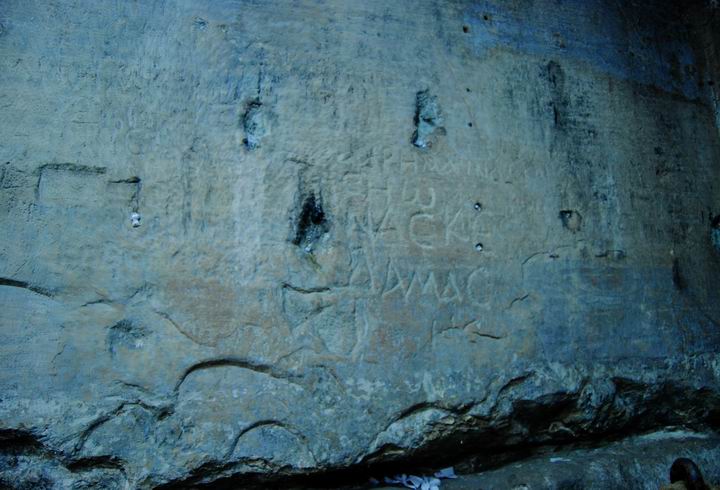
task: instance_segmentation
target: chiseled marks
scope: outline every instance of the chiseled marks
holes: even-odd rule
[[[377,245],[405,247],[409,244],[427,250],[440,250],[444,248],[469,245],[475,243],[482,232],[482,224],[472,206],[472,201],[462,202],[452,196],[443,195],[432,185],[418,185],[407,181],[398,186],[389,185],[381,188],[372,187],[362,192],[366,197],[360,205],[349,213],[347,223],[349,236],[367,240],[371,246]]]
[[[385,176],[426,177],[431,176],[434,180],[453,179],[461,177],[472,177],[488,182],[504,182],[512,179],[516,176],[513,172],[526,171],[526,165],[513,167],[505,165],[497,165],[494,159],[483,156],[479,156],[471,158],[458,153],[451,155],[420,151],[413,148],[380,145],[370,147],[355,151],[349,161],[354,163],[353,167],[358,168],[368,167],[373,169],[376,174]],[[366,182],[367,174],[349,173],[344,176],[347,186],[351,189],[361,182]],[[333,156],[329,155],[325,158],[330,161],[348,161],[348,156],[342,153]],[[517,153],[517,148],[509,148],[505,151],[511,151],[514,159],[521,158]]]
[[[376,296],[382,299],[398,299],[406,303],[422,298],[441,304],[468,304],[487,307],[487,301],[482,294],[489,276],[487,266],[467,267],[441,267],[423,263],[415,264],[393,258],[378,261],[376,257],[358,254],[353,264],[350,286],[365,290],[369,296]]]
[[[103,188],[105,184],[100,177],[106,173],[106,168],[67,163],[44,164],[38,168],[38,179],[36,189],[36,199],[42,203],[64,204],[73,203],[81,203],[85,205],[100,204],[104,195]]]

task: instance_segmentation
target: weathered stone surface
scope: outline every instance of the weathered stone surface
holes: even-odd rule
[[[657,490],[670,483],[669,470],[674,460],[680,457],[689,457],[698,464],[706,481],[713,483],[720,481],[720,466],[717,459],[717,450],[720,440],[715,436],[677,432],[661,432],[633,438],[601,448],[585,448],[567,452],[550,453],[513,464],[498,470],[487,472],[481,475],[466,476],[443,484],[443,490],[476,490],[480,489],[547,490],[619,489]]]
[[[121,488],[179,487],[231,477],[302,474],[377,464],[463,459],[482,469],[516,451],[676,426],[711,429],[720,421],[720,252],[718,248],[720,129],[717,113],[717,12],[701,2],[676,7],[665,1],[642,7],[601,2],[401,1],[330,2],[174,1],[145,2],[5,0],[0,7],[0,230],[0,437],[4,441],[0,478],[12,485]]]

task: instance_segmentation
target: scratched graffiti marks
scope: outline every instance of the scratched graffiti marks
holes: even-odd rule
[[[483,237],[487,232],[483,227],[494,218],[491,213],[486,213],[484,224],[473,208],[476,199],[471,192],[451,192],[445,188],[408,181],[396,183],[392,182],[377,187],[358,179],[347,186],[353,188],[349,198],[356,205],[349,208],[346,220],[347,234],[353,243],[360,243],[370,247],[413,248],[429,251],[447,251],[453,249],[463,254],[471,250],[471,246]]]
[[[487,267],[483,265],[472,267],[443,267],[429,262],[417,263],[409,258],[387,258],[383,260],[365,254],[362,250],[353,254],[352,272],[350,278],[350,287],[362,292],[367,296],[387,300],[398,301],[407,304],[420,299],[438,304],[472,305],[476,307],[488,308],[487,295],[484,291],[491,278]]]

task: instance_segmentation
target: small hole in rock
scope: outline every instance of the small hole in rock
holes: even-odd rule
[[[577,211],[573,210],[561,210],[559,214],[563,227],[569,230],[574,233],[580,230],[582,225],[582,218],[581,214]]]
[[[679,258],[674,258],[672,265],[672,279],[673,283],[677,290],[682,291],[687,288],[687,282],[680,269]]]
[[[482,251],[483,249],[483,244],[481,243],[477,243],[475,246],[475,250],[478,251]]]
[[[489,17],[486,13],[484,16],[483,14],[483,19],[486,21],[490,20],[489,19]]]
[[[462,29],[464,33],[468,33],[469,31],[469,27],[466,25],[462,27]]]
[[[473,123],[471,122],[469,122],[468,125],[468,127],[473,127]]]
[[[311,194],[304,200],[297,222],[296,233],[292,243],[303,248],[308,253],[312,252],[314,245],[329,229],[325,212],[320,199],[316,199],[315,195]]]
[[[466,92],[470,93],[471,91],[471,89],[470,88],[466,88]]]
[[[480,202],[476,202],[474,205],[474,209],[478,211],[480,211],[482,208],[482,204]]]
[[[713,80],[709,80],[707,83],[708,86],[714,86],[714,82]]]

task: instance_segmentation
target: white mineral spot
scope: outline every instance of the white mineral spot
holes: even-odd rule
[[[141,218],[140,214],[134,211],[131,215],[131,223],[134,228],[139,227]]]

